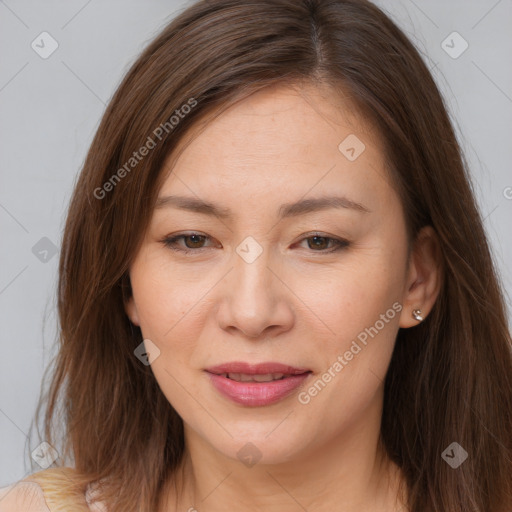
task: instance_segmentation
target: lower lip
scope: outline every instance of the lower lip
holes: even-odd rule
[[[214,374],[207,372],[214,387],[222,394],[236,403],[247,406],[265,406],[280,401],[289,395],[301,385],[311,373],[306,373],[268,382],[239,382],[220,375]]]

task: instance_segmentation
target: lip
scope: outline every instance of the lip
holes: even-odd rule
[[[313,372],[306,368],[299,368],[279,363],[270,362],[255,364],[243,362],[230,362],[205,369],[212,384],[218,392],[235,403],[246,406],[263,406],[272,404],[284,399],[295,391],[308,377]],[[281,373],[291,375],[283,379],[267,382],[240,382],[224,377],[222,373],[242,373],[250,375],[261,375],[271,373]]]
[[[206,371],[213,374],[232,373],[242,373],[252,375],[275,373],[280,373],[296,375],[311,371],[307,368],[299,368],[275,362],[267,362],[255,364],[251,364],[246,362],[230,362],[207,368]]]

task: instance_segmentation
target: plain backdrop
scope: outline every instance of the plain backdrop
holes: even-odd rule
[[[0,487],[21,479],[30,471],[27,435],[35,410],[44,370],[55,353],[56,333],[55,295],[59,245],[67,206],[73,186],[106,105],[123,76],[142,49],[175,15],[190,3],[176,0],[0,0],[0,225],[1,229],[0,266],[1,353],[0,360]],[[512,0],[378,0],[378,4],[402,27],[423,54],[447,102],[473,175],[475,189],[495,256],[508,296],[512,289],[512,232],[510,228],[512,216],[512,50]],[[40,55],[57,44],[57,49],[46,59]],[[512,310],[508,297],[509,317]]]

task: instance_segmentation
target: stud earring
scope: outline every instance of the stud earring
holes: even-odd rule
[[[417,320],[419,322],[423,321],[424,319],[422,315],[421,316],[421,311],[420,309],[416,309],[412,311],[412,315],[416,321]]]

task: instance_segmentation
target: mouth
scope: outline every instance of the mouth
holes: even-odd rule
[[[269,405],[285,398],[293,392],[305,381],[312,371],[306,368],[300,368],[278,363],[264,363],[253,365],[243,362],[234,362],[211,367],[205,370],[208,374],[213,385],[220,394],[234,402],[246,406],[260,406]]]
[[[220,376],[239,382],[269,382],[277,380],[282,380],[288,378],[292,376],[291,374],[275,373],[261,374],[254,374],[254,375],[242,373],[221,373]]]

